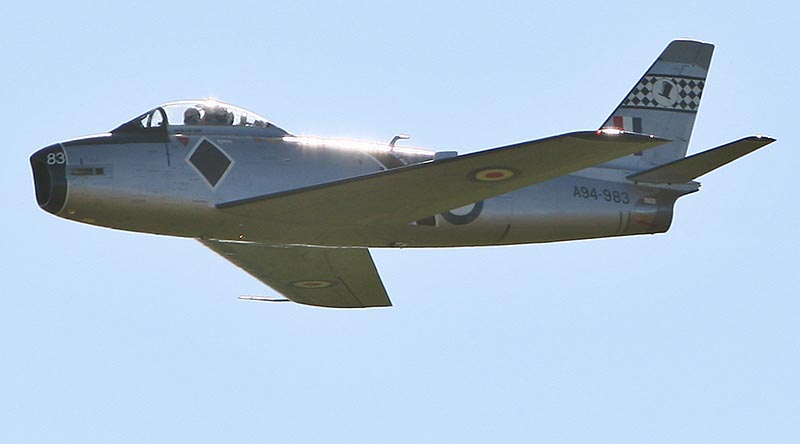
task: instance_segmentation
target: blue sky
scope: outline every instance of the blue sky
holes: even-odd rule
[[[6,103],[0,111],[6,137],[0,188],[7,210],[0,222],[7,245],[0,316],[0,442],[68,442],[419,443],[462,442],[674,443],[795,442],[800,438],[800,305],[798,301],[797,92],[797,7],[791,2],[660,3],[464,2],[195,2],[104,4],[77,2],[49,5],[6,4],[0,28],[0,83]],[[406,131],[416,146],[468,152],[579,129],[597,128],[671,39],[698,38],[718,45],[690,149],[693,153],[757,132],[777,137],[778,142],[703,178],[702,192],[680,199],[671,231],[665,235],[498,248],[374,251],[375,260],[395,306],[388,310],[340,311],[236,301],[239,294],[271,294],[269,289],[191,240],[119,232],[68,222],[41,211],[35,204],[28,155],[49,143],[108,129],[162,102],[184,98],[211,96],[255,110],[293,133],[381,140]]]

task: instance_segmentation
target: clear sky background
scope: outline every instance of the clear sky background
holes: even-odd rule
[[[460,443],[464,442],[663,443],[796,443],[800,438],[800,305],[798,298],[798,170],[798,10],[793,2],[399,2],[76,2],[4,5],[0,29],[3,150],[0,189],[5,210],[0,222],[6,245],[0,305],[0,443]],[[395,306],[389,310],[343,311],[237,301],[240,294],[273,294],[269,289],[192,240],[120,232],[64,221],[37,208],[27,156],[41,147],[68,138],[108,130],[146,110],[170,100],[211,96],[252,109],[294,133],[388,141],[395,133],[410,132],[413,146],[468,152],[575,130],[597,128],[671,39],[682,37],[712,41],[717,47],[690,149],[693,153],[757,132],[777,137],[778,142],[703,178],[702,192],[680,199],[671,231],[665,235],[495,248],[373,251],[374,258]]]

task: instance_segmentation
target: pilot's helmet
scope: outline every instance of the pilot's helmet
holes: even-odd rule
[[[191,108],[186,109],[184,113],[184,125],[199,125],[201,122],[201,118],[200,111],[193,107],[189,107]]]
[[[207,125],[232,125],[233,121],[233,114],[221,106],[214,106],[212,107],[207,107],[205,110],[205,115],[203,119],[203,123]]]

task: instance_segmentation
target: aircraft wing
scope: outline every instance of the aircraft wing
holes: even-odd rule
[[[208,240],[199,240],[202,244],[219,254],[292,301],[297,303],[324,307],[349,308],[383,307],[392,306],[367,248],[346,248],[282,247],[249,243]]]
[[[301,224],[324,223],[329,226],[377,223],[407,223],[570,173],[666,143],[663,139],[631,133],[591,131],[570,133],[440,160],[433,161],[308,187],[218,204],[217,208],[239,215],[261,219]]]

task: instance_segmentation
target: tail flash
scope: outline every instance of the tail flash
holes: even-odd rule
[[[612,162],[614,166],[635,169],[647,169],[683,158],[686,154],[697,111],[701,100],[714,47],[710,44],[691,40],[676,40],[672,41],[606,121],[603,127],[611,127],[639,133],[650,134],[673,141],[668,144]]]

